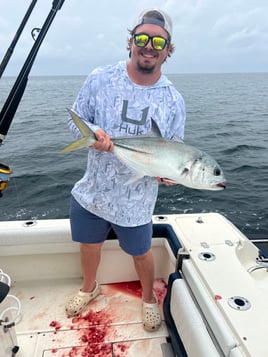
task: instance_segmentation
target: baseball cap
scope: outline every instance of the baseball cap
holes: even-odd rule
[[[150,8],[152,9],[147,9],[143,11],[139,14],[135,20],[134,24],[134,28],[138,27],[139,25],[146,24],[154,24],[159,26],[166,30],[170,36],[171,38],[172,34],[172,21],[170,17],[163,11],[159,9],[155,8]]]

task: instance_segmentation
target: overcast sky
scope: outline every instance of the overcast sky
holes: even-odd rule
[[[268,0],[93,0],[65,0],[61,9],[57,14],[40,49],[30,75],[85,75],[98,65],[108,64],[127,59],[128,55],[126,48],[127,44],[128,29],[131,28],[136,15],[145,8],[158,7],[167,12],[173,18],[173,42],[176,48],[175,52],[164,66],[163,71],[168,74],[175,73],[243,72],[268,72]],[[42,26],[51,8],[52,0],[39,0],[36,5],[16,47],[12,57],[3,75],[14,75],[18,74],[33,44],[31,36],[31,28]],[[1,61],[15,34],[32,0],[0,0],[0,61]]]

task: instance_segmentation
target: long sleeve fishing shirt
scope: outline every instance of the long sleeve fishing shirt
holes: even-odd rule
[[[150,86],[143,86],[133,83],[128,76],[126,62],[120,62],[116,64],[97,68],[88,76],[77,97],[72,109],[85,121],[94,132],[101,128],[113,138],[148,134],[151,130],[153,118],[161,133],[162,137],[172,140],[184,139],[185,107],[183,98],[166,76],[162,75],[156,83]],[[84,175],[73,187],[72,194],[80,205],[92,213],[118,225],[131,227],[145,224],[151,221],[158,193],[158,183],[155,178],[146,176],[131,183],[127,183],[133,175],[133,171],[118,159],[113,152],[102,152],[89,147],[87,167]],[[67,122],[76,139],[81,137],[81,133],[71,119]]]

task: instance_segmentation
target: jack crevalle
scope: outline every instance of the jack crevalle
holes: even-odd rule
[[[112,139],[114,146],[113,153],[133,171],[133,177],[130,181],[134,181],[144,176],[160,177],[171,182],[195,189],[214,190],[221,190],[225,188],[226,182],[223,172],[218,163],[210,156],[204,152],[192,146],[180,142],[167,140],[159,136],[141,136],[118,138]],[[64,153],[76,150],[93,145],[96,140],[94,133],[82,119],[72,111],[68,110],[72,118],[82,134],[82,138],[75,141],[63,148],[60,152]]]

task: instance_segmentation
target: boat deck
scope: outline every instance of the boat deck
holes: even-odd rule
[[[65,301],[77,291],[81,285],[81,279],[76,279],[32,281],[15,283],[11,292],[19,298],[23,307],[23,318],[16,328],[18,341],[20,347],[19,356],[43,357],[106,356],[163,356],[163,351],[166,347],[168,334],[164,321],[159,331],[151,333],[144,331],[141,321],[141,287],[137,281],[101,285],[101,293],[79,317],[67,318],[64,309]],[[166,283],[160,279],[155,282],[155,290],[162,310],[163,301],[166,291]]]
[[[266,297],[268,293],[268,260],[265,250],[262,254],[264,260],[259,264],[258,259],[261,252],[234,226],[220,214],[189,215],[159,216],[154,217],[154,236],[152,242],[152,250],[155,262],[155,290],[159,300],[163,315],[163,301],[166,293],[164,308],[166,321],[162,325],[160,330],[152,333],[144,331],[141,320],[141,288],[138,282],[132,258],[121,250],[117,239],[112,236],[104,243],[97,279],[101,285],[101,293],[81,316],[67,319],[64,308],[65,302],[78,291],[82,283],[79,259],[79,245],[71,241],[69,224],[69,220],[58,220],[30,222],[6,222],[0,225],[0,255],[1,269],[12,278],[11,294],[15,295],[21,303],[23,316],[21,321],[16,322],[16,327],[19,350],[15,357],[37,357],[146,356],[175,357],[172,347],[178,356],[201,357],[226,357],[267,356],[268,350],[265,340],[265,327],[268,323],[268,303]],[[15,346],[11,340],[3,357],[10,357],[10,345]],[[1,348],[6,334],[3,328],[0,334]],[[1,303],[2,311],[6,308]]]
[[[102,257],[98,272],[97,279],[101,286],[101,293],[89,306],[81,316],[74,318],[67,318],[64,307],[67,300],[79,290],[82,284],[82,278],[79,255],[79,244],[72,242],[70,237],[69,220],[48,220],[35,222],[20,222],[10,225],[11,235],[6,223],[0,241],[1,250],[0,254],[1,269],[11,277],[12,283],[10,293],[18,298],[22,307],[22,320],[16,323],[16,329],[19,351],[15,357],[52,357],[130,356],[174,356],[170,343],[167,343],[168,333],[164,321],[159,331],[155,332],[146,332],[143,328],[141,318],[141,288],[137,280],[132,257],[126,254],[120,249],[118,240],[111,236],[104,244],[102,251]],[[163,229],[153,241],[152,248],[155,261],[155,275],[157,279],[155,283],[155,291],[158,297],[163,317],[163,302],[167,287],[168,276],[175,270],[176,259],[167,239],[161,236]]]

